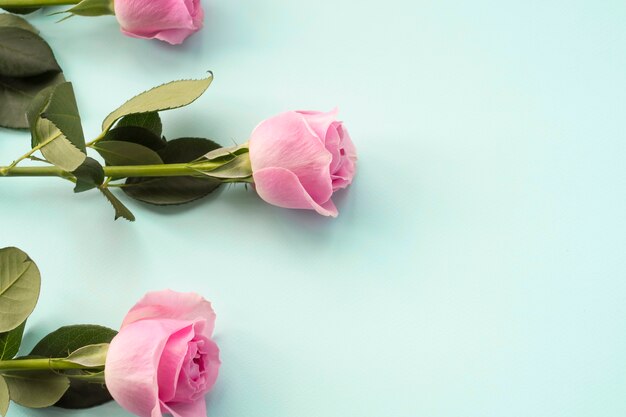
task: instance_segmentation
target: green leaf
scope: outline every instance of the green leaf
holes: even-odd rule
[[[110,343],[117,333],[116,331],[102,326],[90,325],[75,325],[62,327],[46,336],[36,345],[31,354],[39,356],[63,358],[88,346]],[[91,407],[112,400],[111,396],[103,385],[79,379],[70,378],[70,388],[55,405],[61,407],[74,409]],[[79,370],[76,375],[83,375]]]
[[[248,152],[238,155],[229,162],[213,170],[204,173],[205,175],[216,178],[229,179],[237,179],[244,180],[252,177],[252,169],[249,155]]]
[[[98,344],[94,344],[85,346],[78,349],[71,353],[66,359],[66,361],[88,367],[97,367],[104,366],[106,361],[106,357],[109,347],[109,343],[102,343]]]
[[[108,131],[113,124],[122,117],[134,114],[167,110],[183,107],[191,103],[201,96],[211,83],[214,75],[210,72],[208,77],[200,80],[184,80],[174,81],[154,88],[138,95],[129,100],[120,107],[107,116],[103,122],[102,127],[102,131]]]
[[[118,166],[131,165],[154,165],[163,164],[163,162],[157,153],[149,148],[132,142],[116,141],[101,141],[92,146],[105,160],[108,165]]]
[[[21,345],[23,333],[25,328],[26,320],[24,322],[14,329],[4,333],[0,334],[0,360],[5,360],[12,359],[18,352]]]
[[[2,7],[2,9],[8,12],[16,14],[20,14],[23,15],[32,13],[40,9],[40,7]]]
[[[84,138],[80,118],[75,100],[71,83],[65,83],[42,90],[32,101],[27,112],[27,117],[32,135],[32,146],[42,146],[41,151],[45,158],[51,163],[69,172],[76,170],[86,159]]]
[[[117,128],[133,126],[134,127],[140,127],[148,130],[155,134],[156,136],[161,137],[162,133],[162,123],[158,112],[148,112],[146,113],[142,113],[132,114],[124,117],[120,119],[116,125]]]
[[[49,87],[65,82],[63,74],[60,73],[56,74],[46,74],[34,77],[22,78],[13,78],[0,76],[0,126],[19,129],[25,129],[29,127],[28,121],[26,117],[26,113],[32,100],[43,90]]]
[[[65,82],[53,88],[48,103],[40,114],[42,118],[46,119],[53,123],[74,146],[83,152],[86,150],[84,135],[78,108],[72,84],[71,82]]]
[[[8,386],[1,374],[0,377],[0,416],[4,417],[7,413],[9,407],[10,399],[10,395]]]
[[[20,17],[13,14],[4,13],[0,15],[0,27],[15,27],[30,31],[31,32],[37,34],[39,33],[38,30],[24,19]]]
[[[154,151],[158,151],[166,146],[167,142],[160,136],[145,128],[133,126],[124,126],[120,127],[116,127],[108,132],[102,140],[101,142],[112,141],[116,141],[131,142],[148,148]]]
[[[62,327],[44,337],[33,349],[29,355],[52,358],[64,358],[77,350],[86,346],[97,344],[110,343],[117,333],[115,330],[102,326],[94,325],[73,325]]]
[[[119,219],[120,217],[132,222],[135,221],[135,218],[131,211],[107,188],[101,188],[100,190],[107,199],[111,204],[115,210],[115,220]]]
[[[82,0],[81,2],[69,9],[58,13],[71,13],[72,15],[89,16],[93,16],[114,15],[114,6],[112,0]]]
[[[76,179],[76,185],[73,192],[77,193],[87,191],[100,186],[104,181],[105,176],[103,168],[99,162],[92,158],[87,157],[83,163],[77,169],[72,172]]]
[[[16,373],[5,373],[4,377],[9,389],[11,400],[23,406],[31,408],[41,408],[48,407],[55,404],[63,395],[68,389],[70,385],[68,378],[51,372],[31,371],[22,372]]]
[[[34,262],[22,250],[12,247],[0,249],[0,332],[3,333],[14,329],[24,322],[33,311],[38,300],[40,288],[40,274],[38,269]]]
[[[28,30],[12,26],[0,27],[0,75],[10,77],[30,77],[40,75],[47,73],[60,73],[61,69],[58,64],[51,49],[45,41],[38,35]]]
[[[156,205],[178,205],[188,203],[204,197],[217,189],[222,183],[218,180],[208,177],[200,177],[186,176],[182,177],[163,177],[143,178],[133,177],[127,179],[126,184],[122,189],[128,196],[143,202]],[[159,150],[159,154],[165,163],[183,163],[192,161],[212,150],[221,146],[207,139],[195,138],[181,138],[168,142],[165,148]]]

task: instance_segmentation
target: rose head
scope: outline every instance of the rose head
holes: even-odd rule
[[[124,34],[132,37],[150,39],[158,39],[173,44],[180,44],[190,35],[202,28],[204,15],[200,0],[114,0],[115,14]]]
[[[217,379],[220,363],[218,346],[210,339],[214,328],[215,316],[210,303],[195,293],[180,293],[167,290],[148,293],[128,313],[117,336],[111,342],[105,365],[105,379],[107,388],[115,400],[128,411],[143,417],[160,417],[164,413],[169,413],[177,417],[195,417],[206,416],[205,394],[211,389]]]
[[[253,131],[249,143],[249,151],[255,187],[260,197],[268,203],[285,208],[312,209],[323,215],[336,217],[338,212],[331,198],[335,190],[348,187],[354,177],[357,157],[355,148],[347,131],[341,122],[336,120],[337,110],[326,113],[311,111],[296,111],[286,112],[264,121]]]

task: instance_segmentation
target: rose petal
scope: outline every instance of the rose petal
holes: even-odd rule
[[[215,343],[209,339],[202,339],[200,349],[197,350],[203,358],[202,365],[205,369],[201,373],[201,375],[188,375],[183,367],[178,382],[176,396],[172,400],[173,402],[191,399],[194,400],[205,395],[214,385],[217,379],[221,362],[219,358],[219,349]],[[185,365],[189,364],[195,355],[196,351],[188,352],[185,358]],[[189,347],[197,347],[192,342]],[[196,382],[192,381],[195,376]]]
[[[121,329],[137,321],[153,318],[164,319],[174,319],[185,320],[194,322],[200,319],[204,322],[197,330],[202,334],[208,338],[212,335],[216,316],[212,308],[211,303],[206,300],[196,293],[182,293],[169,290],[148,292],[127,314],[122,324]]]
[[[310,111],[297,111],[297,113],[303,115],[307,123],[320,139],[325,143],[328,130],[332,123],[335,122],[339,112],[338,107],[328,112]]]
[[[105,369],[105,378],[107,389],[115,400],[125,409],[141,417],[161,417],[157,370],[164,349],[171,335],[189,326],[188,322],[177,320],[148,320],[130,324],[120,331],[112,340],[107,354]]]
[[[188,326],[171,335],[168,340],[165,346],[160,360],[158,366],[158,375],[159,399],[166,402],[171,401],[177,393],[178,382],[186,355],[189,343],[195,337],[194,325],[190,324]]]
[[[163,403],[161,404],[163,409],[174,417],[206,417],[206,401],[204,397],[190,403],[171,403],[167,404]]]
[[[256,190],[260,197],[268,203],[281,207],[297,209],[312,209],[325,216],[337,217],[338,212],[333,202],[329,199],[321,204],[318,204],[306,191],[294,173],[284,168],[271,167],[259,170],[254,173],[254,179]]]
[[[316,205],[324,203],[329,200],[332,194],[332,185],[330,179],[330,164],[332,160],[332,156],[318,136],[312,130],[306,122],[302,114],[295,112],[286,112],[262,122],[253,132],[250,138],[249,145],[251,165],[256,180],[256,173],[266,168],[273,168],[280,167],[292,172],[299,179],[298,184],[306,190],[305,194],[311,197]]]

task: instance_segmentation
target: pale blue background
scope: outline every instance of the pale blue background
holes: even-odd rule
[[[76,18],[61,24],[41,14],[30,19],[41,28],[76,88],[87,135],[94,137],[105,114],[134,94],[170,79],[201,76],[207,68],[215,71],[215,81],[205,96],[188,108],[165,115],[167,137],[198,135],[211,137],[226,145],[243,141],[260,120],[287,109],[339,109],[360,151],[359,176],[350,191],[336,197],[341,215],[335,220],[269,206],[241,186],[224,190],[219,196],[179,209],[150,208],[126,199],[138,222],[112,221],[113,211],[97,192],[74,196],[69,185],[57,180],[1,179],[1,246],[16,245],[27,251],[40,266],[44,279],[40,304],[29,323],[27,345],[59,325],[87,321],[117,327],[128,308],[148,289],[196,290],[212,300],[218,314],[217,339],[222,349],[223,367],[217,387],[209,398],[209,416],[334,417],[425,417],[580,416],[624,417],[626,410],[626,9],[623,1],[375,1],[214,0],[206,3],[206,28],[180,48],[120,36],[114,18]],[[115,403],[88,411],[32,411],[13,407],[8,416],[126,416]],[[28,135],[1,130],[0,153],[3,165],[27,149]]]

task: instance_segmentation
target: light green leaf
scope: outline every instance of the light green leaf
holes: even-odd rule
[[[200,80],[184,80],[174,81],[154,88],[138,95],[129,100],[120,107],[107,116],[102,125],[102,131],[108,131],[115,122],[122,117],[134,114],[150,112],[155,112],[183,107],[191,103],[201,96],[211,83],[214,75],[210,72],[208,77]]]
[[[11,400],[23,406],[31,408],[42,408],[54,405],[63,395],[69,387],[70,383],[68,378],[51,372],[32,371],[30,372],[7,373],[3,376],[8,386]]]
[[[223,165],[211,171],[200,171],[209,177],[224,179],[246,179],[252,177],[252,170],[249,155],[247,152],[237,156]],[[197,162],[191,166],[194,167],[201,165],[201,162]]]
[[[33,33],[38,34],[38,30],[24,19],[20,17],[13,14],[6,13],[2,13],[0,16],[0,27],[16,27],[27,30]]]
[[[109,343],[88,345],[80,348],[71,353],[66,359],[67,361],[88,367],[97,367],[105,365],[107,353],[109,348]]]
[[[4,333],[0,334],[0,360],[5,360],[12,359],[18,352],[21,344],[26,322],[25,321],[14,329]]]
[[[146,113],[142,113],[132,114],[124,117],[117,122],[116,128],[125,127],[137,127],[146,129],[150,131],[156,135],[156,136],[161,137],[162,133],[162,122],[158,113],[159,112],[148,112]]]
[[[104,158],[108,165],[118,166],[133,165],[156,165],[163,164],[162,160],[156,152],[142,145],[130,142],[120,141],[101,141],[92,147]]]
[[[40,290],[40,274],[38,269],[34,262],[30,259],[26,253],[14,247],[0,249],[0,332],[4,333],[16,328],[25,321],[34,309],[38,299]]]
[[[115,220],[119,219],[120,217],[132,222],[135,221],[135,217],[132,213],[109,189],[105,188],[101,188],[100,190],[107,199],[111,204],[115,210]]]
[[[39,119],[36,123],[34,130],[30,130],[41,144],[47,144],[41,148],[42,155],[51,163],[69,172],[73,171],[80,167],[86,159],[86,155],[73,145],[61,132],[53,123],[45,119]]]
[[[0,416],[4,417],[7,413],[9,407],[10,399],[9,389],[7,384],[3,377],[0,374]]]
[[[91,16],[114,15],[114,6],[112,0],[83,0],[77,4],[73,7],[69,9],[58,13],[70,13],[73,15],[87,16]]]

